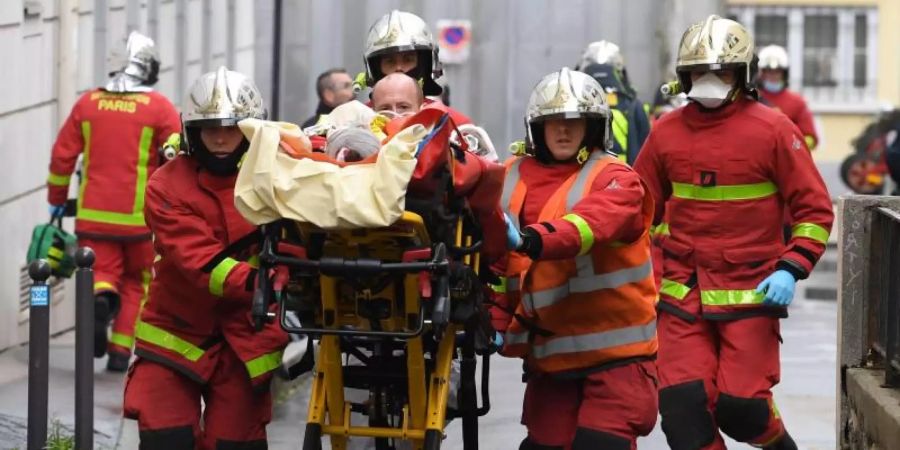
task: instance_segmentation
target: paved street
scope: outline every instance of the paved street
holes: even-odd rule
[[[776,389],[776,400],[789,428],[802,450],[829,450],[835,447],[835,407],[836,303],[797,299],[791,309],[791,318],[782,322],[783,345],[782,349],[783,381]],[[492,411],[480,423],[480,448],[491,450],[513,449],[524,436],[524,428],[518,423],[524,386],[520,381],[520,364],[517,360],[495,357],[492,361],[491,383]],[[20,347],[0,353],[0,449],[24,447],[25,440],[27,399],[27,347]],[[120,419],[122,376],[104,372],[104,360],[97,360],[96,367],[96,448],[112,448],[118,441],[118,449],[137,449],[136,423]],[[51,348],[50,417],[58,420],[65,430],[71,431],[74,423],[72,415],[74,408],[74,361],[73,332],[53,340]],[[275,419],[269,428],[270,450],[295,450],[302,441],[308,398],[309,380],[301,380],[287,389],[281,389],[282,397],[275,411]],[[460,422],[452,422],[448,427],[444,449],[462,450]],[[664,437],[658,427],[653,434],[639,441],[639,448],[648,450],[667,449]],[[369,448],[369,442],[354,442],[353,449]],[[738,449],[751,447],[730,443],[729,448]]]
[[[797,299],[791,309],[791,317],[781,323],[784,342],[782,349],[782,382],[776,389],[776,401],[790,431],[801,450],[831,450],[835,448],[836,303],[826,302]],[[492,359],[491,384],[492,410],[480,423],[480,448],[488,450],[516,449],[526,430],[519,423],[520,409],[524,386],[520,381],[521,363],[517,360],[496,357]],[[302,438],[308,399],[305,391],[299,390],[297,395],[276,409],[276,418],[270,427],[271,442],[270,449],[275,450],[295,449]],[[664,436],[658,426],[651,435],[638,441],[638,448],[648,450],[668,450]],[[462,450],[460,422],[456,421],[449,425],[443,449]],[[753,447],[728,441],[730,449],[749,449]],[[375,448],[362,442],[354,444],[352,449]],[[798,292],[802,292],[802,286],[798,286]]]

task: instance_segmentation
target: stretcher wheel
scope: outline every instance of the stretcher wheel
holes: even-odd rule
[[[442,439],[443,437],[441,432],[436,430],[428,429],[430,430],[426,430],[423,450],[439,450],[441,446]]]
[[[302,450],[322,450],[321,434],[322,432],[320,424],[308,423],[306,426]]]

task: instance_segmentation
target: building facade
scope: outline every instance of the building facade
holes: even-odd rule
[[[758,47],[775,44],[786,47],[790,58],[789,87],[804,95],[816,119],[821,142],[814,155],[834,197],[848,190],[839,181],[839,163],[853,150],[851,142],[885,106],[900,107],[900,1],[894,0],[728,0],[728,14],[745,24],[754,34]]]
[[[255,11],[258,2],[251,0],[2,0],[0,4],[0,58],[5,66],[0,72],[0,152],[5,170],[0,178],[0,334],[0,349],[24,342],[28,337],[27,276],[23,265],[33,226],[48,219],[45,185],[51,149],[58,129],[81,93],[107,80],[109,51],[123,46],[128,32],[135,29],[155,39],[162,59],[160,78],[156,88],[178,105],[190,82],[202,73],[223,64],[240,71],[255,73]],[[74,326],[74,282],[70,281],[54,288],[51,315],[51,332],[60,332]],[[70,231],[74,225],[67,220],[66,226]]]

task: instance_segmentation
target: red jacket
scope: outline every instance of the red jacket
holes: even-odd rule
[[[806,278],[823,252],[833,221],[831,200],[799,130],[786,116],[750,99],[742,99],[715,112],[704,112],[694,103],[663,116],[651,133],[634,167],[647,183],[656,200],[656,224],[661,221],[664,208],[668,211],[670,235],[663,242],[663,278],[661,288],[661,307],[709,318],[726,319],[758,314],[786,315],[784,308],[769,308],[762,305],[762,296],[755,293],[756,286],[776,269],[787,269],[798,279]],[[783,241],[782,222],[785,204],[792,217],[793,236],[786,246]],[[681,302],[694,287],[700,289],[702,306]]]
[[[762,89],[759,90],[760,95],[763,102],[787,115],[790,120],[798,127],[803,135],[810,150],[814,149],[818,142],[818,138],[815,127],[813,117],[805,101],[802,96],[786,88],[777,93],[772,93]]]
[[[77,210],[76,231],[80,236],[93,235],[97,237],[149,237],[143,211],[145,190],[149,178],[159,165],[157,150],[173,133],[179,133],[181,128],[179,114],[168,99],[156,91],[136,93],[115,93],[96,88],[84,94],[76,103],[60,131],[53,147],[48,180],[48,202],[53,205],[63,205],[67,199],[70,180],[79,155],[84,153]]]
[[[148,184],[145,211],[148,225],[153,233],[157,256],[148,301],[144,307],[135,333],[137,354],[169,366],[200,382],[208,380],[216,366],[216,357],[224,344],[230,346],[244,363],[254,384],[265,385],[273,371],[281,362],[281,350],[287,341],[287,336],[277,323],[268,324],[260,333],[254,333],[250,316],[251,299],[256,281],[256,269],[247,261],[251,253],[246,249],[237,254],[224,254],[226,247],[240,239],[255,232],[255,228],[241,217],[234,206],[233,192],[236,176],[219,177],[202,170],[191,157],[180,156],[157,171]]]

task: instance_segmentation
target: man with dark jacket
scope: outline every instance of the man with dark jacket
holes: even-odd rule
[[[319,102],[314,115],[302,123],[301,127],[306,128],[315,125],[322,115],[329,114],[334,108],[354,99],[353,80],[345,69],[341,68],[334,68],[321,73],[317,78],[316,85],[316,89]]]

